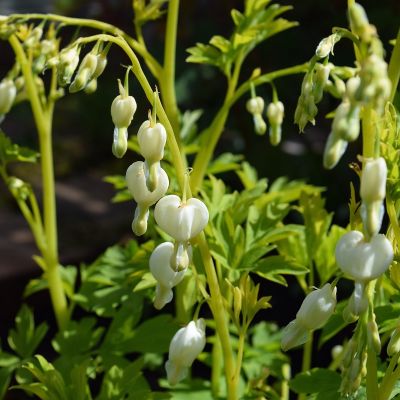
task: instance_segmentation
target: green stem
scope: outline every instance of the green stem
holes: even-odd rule
[[[399,357],[399,353],[394,356],[391,359],[388,367],[383,378],[380,386],[378,395],[377,400],[385,400],[389,399],[389,397],[393,389],[394,385],[400,377],[400,368],[398,367],[396,368]]]
[[[378,398],[377,370],[377,363],[375,351],[368,344],[367,359],[367,366],[366,364],[367,369],[366,384],[367,400],[377,400]]]
[[[219,398],[221,394],[220,391],[220,380],[222,368],[223,367],[222,362],[222,356],[223,358],[221,343],[218,335],[214,335],[214,340],[211,357],[212,355],[211,378],[211,388],[212,394],[214,398]]]
[[[211,309],[215,320],[217,333],[222,346],[225,369],[225,374],[227,389],[227,400],[234,400],[238,399],[236,383],[234,379],[235,375],[235,366],[228,325],[228,321],[226,317],[225,309],[216,273],[208,246],[203,232],[199,236],[198,242],[199,248],[203,261],[211,296],[209,300]]]
[[[177,105],[175,86],[175,69],[176,47],[177,30],[179,10],[179,0],[170,0],[169,2],[166,26],[165,48],[164,55],[164,62],[162,74],[159,80],[164,107],[173,128],[178,144],[180,143],[179,128],[179,111]]]
[[[387,193],[386,200],[386,207],[389,218],[390,224],[393,230],[397,246],[399,246],[400,244],[400,228],[399,224],[398,217],[394,200]]]
[[[244,350],[246,335],[245,331],[241,330],[239,334],[238,348],[237,352],[237,356],[235,374],[234,380],[236,389],[238,386],[241,374],[242,362],[243,360]]]
[[[392,85],[390,99],[388,100],[392,101],[394,99],[399,81],[400,77],[400,28],[396,38],[396,42],[391,56],[388,68],[388,76],[390,80]]]
[[[55,194],[52,146],[51,126],[52,113],[45,112],[41,103],[37,89],[35,85],[30,65],[23,50],[22,46],[16,36],[12,35],[9,40],[18,61],[20,65],[25,79],[27,91],[39,137],[39,142],[41,157],[41,166],[43,189],[44,231],[46,239],[46,246],[43,253],[46,266],[46,276],[48,280],[50,294],[57,322],[60,329],[64,329],[69,319],[68,307],[59,268],[58,257],[58,247]]]
[[[309,336],[309,340],[305,343],[303,353],[302,363],[302,367],[301,371],[304,372],[310,370],[311,366],[312,353],[313,339],[313,332],[310,332]],[[299,400],[306,400],[306,395],[304,394],[299,394],[298,399]]]

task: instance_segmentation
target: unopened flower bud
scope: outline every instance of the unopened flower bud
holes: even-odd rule
[[[360,107],[356,106],[352,106],[348,101],[343,101],[338,107],[335,112],[335,116],[332,125],[332,131],[335,137],[338,137],[349,142],[356,140],[358,138],[360,131],[360,121],[359,117]]]
[[[80,65],[77,73],[74,80],[69,88],[69,93],[75,93],[81,90],[83,90],[90,81],[92,79],[93,75],[96,70],[97,63],[97,59],[96,55],[90,52],[91,53],[86,54],[82,61]]]
[[[369,320],[367,324],[367,337],[369,345],[374,351],[377,355],[381,353],[381,342],[378,328],[375,317],[375,314],[373,313]]]
[[[119,80],[118,81],[120,94],[113,100],[111,107],[111,114],[113,122],[116,127],[128,127],[132,120],[137,108],[136,102],[133,96],[128,96],[124,88]]]
[[[122,158],[125,154],[127,150],[128,144],[128,137],[127,128],[119,128],[115,127],[114,130],[112,149],[112,152],[114,156],[118,158]]]
[[[296,315],[296,319],[290,322],[284,329],[281,344],[282,349],[286,351],[292,348],[305,343],[309,336],[309,332],[323,326],[333,313],[336,306],[336,287],[332,289],[331,284],[325,284],[322,289],[317,289],[307,295]]]
[[[96,68],[94,72],[93,71],[92,79],[97,79],[104,71],[107,64],[107,58],[105,54],[101,53],[96,55],[97,59]]]
[[[340,39],[340,37],[335,33],[321,40],[317,47],[316,52],[316,56],[320,58],[324,58],[328,56],[329,54],[333,54],[334,46]]]
[[[281,140],[282,125],[284,114],[284,106],[282,102],[278,101],[277,102],[273,102],[268,105],[267,111],[267,115],[270,126],[269,133],[270,143],[275,146],[279,144]]]
[[[163,230],[176,240],[179,242],[186,242],[198,235],[204,229],[208,222],[209,215],[208,210],[203,202],[195,198],[191,198],[184,202],[176,195],[169,195],[162,198],[157,204],[155,208],[154,215],[156,221],[159,226]]]
[[[375,33],[375,28],[371,25],[369,23],[367,15],[363,7],[357,3],[353,3],[349,9],[349,14],[350,24],[353,32],[363,40],[369,42],[372,38]]]
[[[154,304],[155,308],[159,309],[163,308],[165,304],[169,303],[172,300],[173,296],[172,288],[181,282],[184,276],[186,270],[176,271],[171,267],[171,258],[174,252],[174,245],[168,241],[157,246],[153,251],[150,257],[149,264],[151,273],[157,281],[157,286]]]
[[[368,242],[364,242],[364,235],[358,231],[350,231],[341,237],[336,246],[335,254],[337,263],[341,270],[349,275],[355,280],[359,282],[367,282],[377,278],[387,270],[393,259],[393,249],[389,240],[382,234],[376,235]]]
[[[319,103],[322,99],[323,95],[323,92],[329,78],[329,75],[332,68],[332,64],[328,64],[326,65],[318,63],[316,63],[314,71],[315,71],[314,76],[313,83],[314,81],[313,90],[313,94],[315,103]]]
[[[296,315],[296,319],[301,326],[308,330],[314,330],[323,326],[333,313],[336,305],[336,286],[332,289],[331,285],[327,283],[321,289],[317,289],[308,294],[304,300],[299,310]]]
[[[147,119],[140,127],[137,135],[140,152],[149,164],[152,164],[159,161],[163,158],[164,154],[164,149],[167,137],[166,131],[164,127],[161,123],[157,123],[153,126],[151,126],[151,122]]]
[[[253,115],[258,114],[262,114],[264,109],[264,101],[262,97],[258,96],[251,98],[247,101],[246,106],[247,111],[251,114]]]
[[[339,137],[332,132],[328,135],[328,139],[324,149],[323,162],[324,167],[328,169],[333,169],[337,164],[340,160],[346,149],[348,144],[348,142]]]
[[[69,84],[74,73],[79,63],[79,59],[80,47],[76,46],[66,50],[62,50],[59,56],[58,78],[58,82],[61,87],[65,86]]]
[[[90,94],[94,93],[97,89],[97,79],[91,79],[89,83],[85,86],[84,91],[86,94]]]
[[[137,236],[141,236],[145,234],[147,230],[147,224],[149,216],[149,209],[150,208],[145,205],[137,204],[134,215],[134,218],[132,224],[132,229],[133,233]]]
[[[179,329],[173,338],[170,344],[168,360],[165,365],[168,380],[171,385],[175,385],[187,376],[188,370],[194,361],[204,348],[206,343],[205,334],[205,327],[203,319],[200,319],[196,321],[191,321],[186,327]]]
[[[24,46],[27,48],[31,48],[35,46],[40,40],[43,34],[43,30],[41,26],[37,26],[31,31],[29,35],[24,42]]]
[[[392,332],[387,348],[387,353],[391,358],[395,355],[400,352],[400,326],[397,326],[393,332]]]
[[[5,114],[9,112],[14,102],[16,96],[17,90],[13,80],[6,78],[0,83],[0,123],[3,118]]]
[[[379,158],[366,160],[364,164],[361,176],[360,191],[360,196],[363,202],[368,203],[379,201],[383,201],[386,195],[386,190],[387,168],[386,163],[384,158],[380,157]]]

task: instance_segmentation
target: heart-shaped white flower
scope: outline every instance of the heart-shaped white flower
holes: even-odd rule
[[[357,281],[362,282],[366,282],[375,279],[384,273],[390,265],[393,259],[393,249],[389,240],[382,234],[377,235],[372,238],[370,242],[365,242],[363,234],[358,231],[351,231],[341,237],[336,246],[335,254],[337,263],[343,272],[347,273]]]
[[[137,135],[138,139],[138,143],[140,148],[141,153],[148,163],[152,163],[160,161],[164,155],[164,149],[166,142],[167,137],[165,127],[160,123],[156,123],[152,128],[149,120],[146,120],[140,127]]]
[[[165,171],[158,165],[158,176],[157,185],[153,191],[150,191],[147,186],[146,182],[149,172],[144,162],[139,161],[131,164],[126,173],[126,181],[128,189],[136,202],[144,207],[149,207],[157,202],[167,191],[169,184],[169,180]]]
[[[208,210],[203,202],[195,198],[191,198],[184,203],[181,200],[177,195],[169,195],[162,198],[156,205],[154,213],[154,216],[157,223],[162,229],[172,237],[179,242],[184,242],[188,241],[196,236],[204,229],[208,222],[209,216]]]
[[[173,297],[173,293],[171,289],[182,281],[186,270],[174,271],[171,266],[171,258],[174,252],[174,245],[168,241],[157,246],[153,251],[150,257],[149,264],[150,270],[152,274],[157,281],[156,296],[155,294],[154,306],[158,309],[163,308],[165,304],[169,303]]]

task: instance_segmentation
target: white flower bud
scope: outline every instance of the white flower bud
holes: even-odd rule
[[[258,114],[262,114],[264,109],[264,101],[262,97],[258,96],[249,99],[246,104],[246,108],[249,113],[253,115]]]
[[[299,310],[296,315],[296,319],[301,326],[308,330],[314,330],[323,326],[327,321],[334,311],[336,304],[336,287],[332,288],[328,282],[321,289],[317,289],[308,294],[304,300]]]
[[[342,139],[336,135],[332,132],[328,136],[327,142],[325,146],[323,158],[323,164],[325,168],[330,169],[334,168],[340,160],[342,156],[346,150],[348,142]]]
[[[165,365],[168,380],[171,385],[175,385],[187,376],[188,370],[194,361],[204,348],[206,343],[205,332],[205,327],[203,319],[200,319],[196,321],[192,321],[185,327],[178,330],[170,343],[168,360]]]
[[[364,203],[370,203],[378,201],[383,201],[386,195],[386,190],[387,168],[386,163],[384,158],[380,157],[379,158],[366,160],[362,171],[360,187],[360,196]]]
[[[133,96],[127,96],[122,84],[118,80],[120,93],[113,101],[111,107],[111,114],[113,122],[116,127],[128,127],[132,120],[137,108],[136,102]]]
[[[107,58],[105,54],[101,53],[96,55],[97,59],[96,67],[95,71],[94,71],[91,79],[97,79],[103,72],[107,64]]]
[[[354,3],[349,9],[349,14],[350,24],[353,32],[357,35],[363,40],[367,42],[371,40],[372,36],[375,35],[375,28],[369,24],[368,18],[364,8],[358,3]]]
[[[155,308],[159,309],[163,308],[165,304],[169,303],[173,297],[173,293],[171,289],[182,281],[186,270],[176,271],[171,267],[171,259],[174,253],[174,245],[168,241],[157,246],[153,251],[150,257],[149,264],[151,273],[157,281],[157,286],[154,304]]]
[[[360,131],[360,118],[359,120],[360,107],[351,105],[349,101],[343,101],[337,108],[335,112],[335,116],[332,125],[332,131],[335,136],[347,141],[353,141],[357,139],[359,135]]]
[[[31,48],[35,46],[40,40],[43,34],[43,30],[41,26],[37,26],[32,30],[27,38],[24,42],[24,46],[27,48]]]
[[[327,57],[330,53],[333,54],[334,45],[340,40],[339,36],[335,33],[321,40],[317,47],[316,52],[315,52],[317,57],[322,58],[323,58]]]
[[[97,56],[92,53],[88,53],[83,59],[79,67],[78,71],[74,80],[69,88],[69,93],[75,93],[85,88],[92,78],[97,66]]]
[[[333,66],[330,63],[326,65],[320,64],[322,63],[317,63],[315,67],[315,71],[313,79],[313,91],[314,99],[315,103],[319,103],[322,99],[323,95],[323,91],[326,85],[329,78],[330,72]]]
[[[305,343],[308,339],[310,331],[320,328],[324,325],[333,313],[336,306],[336,287],[332,289],[331,285],[327,283],[321,289],[317,289],[307,295],[296,315],[296,319],[292,321],[284,328],[281,343],[281,348],[285,351]]]
[[[284,113],[284,106],[282,102],[278,101],[276,102],[272,102],[268,105],[267,110],[267,114],[268,120],[271,125],[275,124],[276,125],[281,125],[283,121]]]
[[[167,136],[166,131],[164,127],[161,123],[156,123],[155,126],[151,127],[151,122],[147,119],[140,127],[137,135],[140,151],[143,156],[149,164],[160,161],[164,155],[164,149],[166,142]]]
[[[13,80],[6,78],[0,83],[0,119],[2,119],[2,116],[8,113],[10,110],[14,102],[16,96],[17,90]]]
[[[126,181],[128,189],[137,203],[144,207],[149,207],[157,202],[160,198],[164,196],[169,186],[169,180],[165,171],[158,165],[158,181],[157,185],[153,191],[149,190],[146,183],[149,173],[145,162],[137,161],[128,168],[126,174]]]
[[[67,50],[62,50],[59,57],[58,82],[60,86],[65,86],[69,84],[74,73],[79,63],[79,57],[80,49],[77,45]]]
[[[209,215],[208,210],[203,202],[195,198],[191,198],[184,203],[181,200],[177,195],[169,195],[162,198],[155,207],[154,216],[157,223],[160,227],[162,229],[172,237],[179,242],[184,242],[188,241],[196,236],[204,229],[208,222]]]
[[[393,249],[389,240],[382,234],[377,235],[372,238],[370,242],[365,242],[363,234],[358,231],[350,231],[341,237],[336,246],[335,254],[337,263],[343,272],[348,274],[355,280],[361,282],[367,282],[377,278],[387,270],[393,259]]]

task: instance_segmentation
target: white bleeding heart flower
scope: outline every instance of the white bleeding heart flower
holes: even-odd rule
[[[317,289],[308,294],[304,300],[299,310],[296,315],[296,319],[292,321],[284,328],[281,343],[281,348],[285,351],[305,343],[308,340],[309,332],[322,327],[327,321],[333,313],[336,306],[336,287],[332,288],[328,282],[321,289]]]
[[[195,198],[191,198],[184,203],[177,195],[169,195],[162,198],[155,207],[154,216],[157,223],[160,227],[162,229],[172,237],[179,242],[186,242],[198,235],[204,229],[208,222],[209,216],[208,210],[203,202]]]
[[[169,183],[168,176],[159,164],[157,170],[158,175],[157,184],[153,191],[149,190],[146,182],[149,176],[149,172],[145,162],[138,161],[132,164],[131,164],[126,173],[126,181],[128,189],[137,203],[144,207],[148,207],[154,204],[162,197],[163,197],[168,189]]]
[[[156,295],[155,297],[154,304],[155,308],[159,309],[163,308],[165,304],[169,303],[173,297],[173,293],[171,289],[182,281],[186,270],[176,271],[171,267],[171,259],[174,253],[174,245],[168,241],[157,246],[153,251],[150,257],[149,263],[150,271],[157,281]]]
[[[165,365],[168,380],[171,385],[175,385],[187,376],[188,370],[196,358],[203,350],[206,344],[204,319],[199,319],[196,321],[191,321],[186,327],[179,329],[173,338],[170,344],[168,360]]]
[[[17,90],[14,81],[10,79],[6,78],[0,82],[0,119],[1,119],[3,115],[8,113],[10,110],[14,102],[16,96]]]
[[[137,135],[138,137],[138,143],[140,148],[140,152],[149,164],[160,161],[164,155],[164,149],[166,142],[167,136],[166,131],[164,127],[161,123],[157,123],[153,126],[151,126],[151,122],[147,119],[140,127]]]
[[[384,158],[380,157],[375,159],[366,160],[362,172],[360,186],[360,196],[363,202],[370,203],[378,201],[383,201],[386,195],[386,189],[387,167]]]
[[[393,249],[389,240],[382,234],[376,235],[368,242],[364,242],[364,235],[358,231],[350,231],[341,237],[336,246],[335,254],[337,263],[343,272],[348,274],[355,280],[359,282],[367,282],[377,278],[387,270],[393,259]]]
[[[302,327],[308,330],[313,330],[322,327],[333,313],[336,305],[336,287],[332,288],[328,282],[321,289],[317,289],[308,294],[304,300],[299,310],[296,315],[296,319]]]
[[[111,108],[111,114],[114,125],[119,128],[125,127],[127,128],[130,124],[136,111],[137,107],[136,101],[133,96],[129,96],[127,92],[118,79],[119,90],[120,94],[116,96],[112,103]]]

